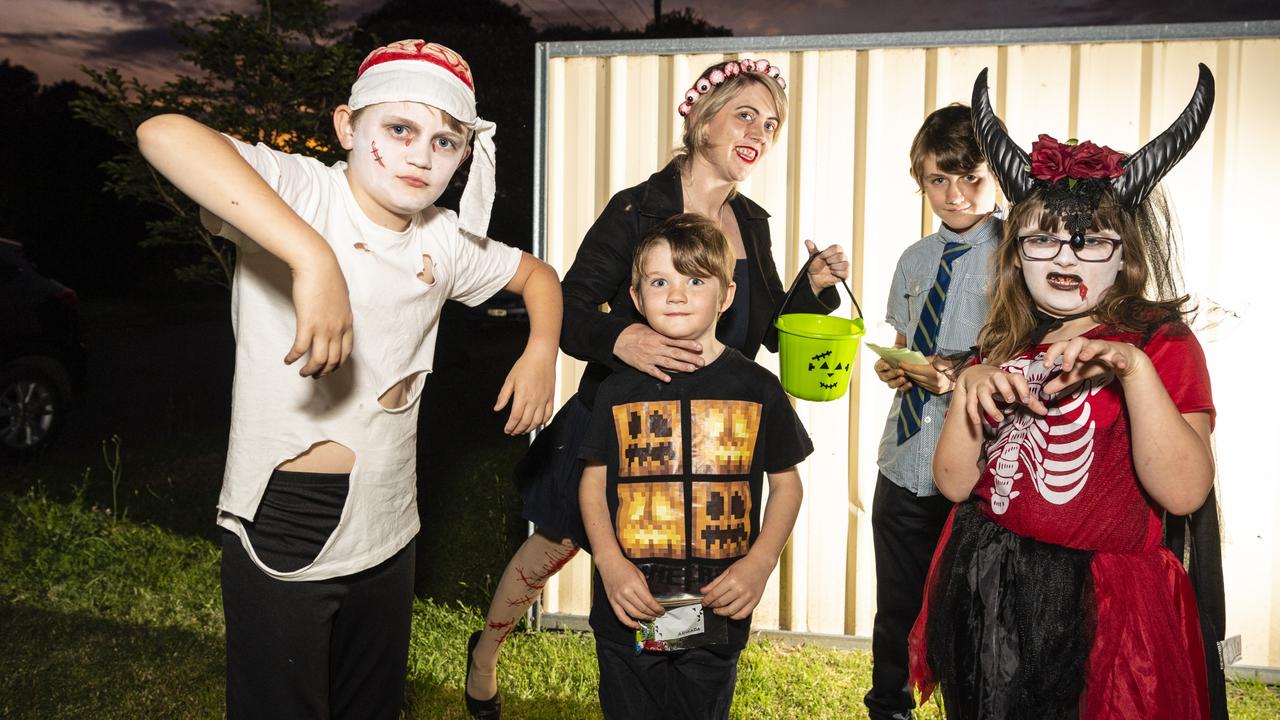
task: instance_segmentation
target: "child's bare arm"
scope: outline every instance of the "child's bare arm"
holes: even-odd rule
[[[1204,412],[1181,414],[1172,400],[1149,356],[1131,344],[1078,337],[1050,346],[1041,362],[1050,366],[1060,355],[1063,360],[1063,372],[1044,386],[1045,392],[1055,393],[1102,372],[1113,372],[1122,384],[1129,422],[1134,466],[1143,488],[1168,512],[1183,515],[1199,509],[1213,484],[1214,464],[1211,450],[1209,414]]]
[[[976,365],[965,370],[956,383],[933,458],[932,468],[935,482],[941,493],[953,502],[962,502],[968,498],[981,474],[979,462],[983,440],[982,431],[982,416],[985,412],[995,418],[1003,417],[1003,413],[995,404],[998,400],[1033,405],[1043,411],[1038,401],[1031,398],[1022,375],[1006,373],[999,368],[988,365]]]
[[[605,495],[606,483],[606,471],[604,465],[590,464],[584,469],[579,488],[579,498],[584,524],[592,549],[592,555],[612,608],[620,622],[633,629],[639,629],[638,619],[652,621],[665,610],[653,597],[642,572],[623,555],[615,537]]]
[[[735,562],[713,581],[701,589],[704,596],[703,604],[717,614],[739,620],[748,617],[760,601],[766,584],[793,529],[803,499],[803,486],[797,469],[793,466],[780,472],[769,474],[769,498],[765,509],[760,532],[747,555]]]
[[[231,224],[291,267],[294,279],[292,292],[297,321],[295,341],[284,360],[291,364],[306,353],[309,357],[300,374],[319,377],[335,370],[350,354],[352,343],[352,317],[346,284],[333,252],[321,236],[297,215],[233,148],[228,140],[200,123],[180,115],[162,115],[147,120],[137,130],[139,149],[149,163],[196,203]]]
[[[522,255],[520,265],[505,289],[523,296],[530,320],[530,334],[525,350],[513,366],[503,385],[494,408],[497,412],[510,401],[513,409],[503,431],[512,435],[524,434],[542,425],[552,417],[556,359],[563,312],[561,289],[556,273],[550,266],[526,253]]]

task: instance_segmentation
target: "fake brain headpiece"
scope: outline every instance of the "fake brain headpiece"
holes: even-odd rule
[[[471,234],[482,237],[486,234],[495,194],[496,155],[493,140],[497,125],[478,116],[474,82],[469,65],[459,54],[444,46],[419,39],[397,41],[372,51],[361,64],[347,104],[353,111],[374,104],[390,102],[418,102],[444,111],[475,132],[474,151],[468,180],[459,204],[459,227]]]
[[[1205,128],[1213,106],[1215,89],[1213,74],[1201,63],[1197,85],[1188,105],[1170,127],[1128,158],[1107,147],[1088,142],[1060,143],[1048,135],[1040,135],[1030,156],[1011,139],[992,109],[988,95],[987,68],[982,69],[975,81],[972,99],[972,117],[978,141],[1008,200],[1015,205],[1039,190],[1048,210],[1060,215],[1075,244],[1081,241],[1104,194],[1109,191],[1118,205],[1128,211],[1136,210],[1160,181],[1192,148]]]

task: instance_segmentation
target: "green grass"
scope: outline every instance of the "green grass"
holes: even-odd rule
[[[0,648],[0,718],[201,718],[222,716],[223,668],[222,616],[218,582],[218,550],[209,539],[117,517],[75,492],[56,499],[39,487],[23,493],[0,493]],[[753,719],[866,717],[860,700],[870,680],[869,655],[809,645],[799,647],[756,640],[743,655],[733,717]],[[505,652],[500,676],[508,717],[535,720],[599,718],[593,644],[588,634],[546,632],[513,635]],[[466,718],[460,702],[466,635],[481,622],[477,609],[420,599],[415,605],[405,717],[444,720]],[[1231,685],[1232,718],[1240,720],[1280,717],[1280,692],[1253,681]],[[930,720],[942,717],[934,706],[918,714]]]

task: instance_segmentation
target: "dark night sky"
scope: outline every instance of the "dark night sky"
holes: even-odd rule
[[[1209,3],[1198,0],[994,0],[965,3],[958,0],[912,0],[906,3],[887,3],[882,0],[814,0],[786,3],[776,0],[667,0],[662,7],[667,12],[687,6],[710,22],[731,28],[737,36],[1080,25],[1184,22],[1280,18],[1280,3],[1275,0],[1231,0]],[[175,64],[176,47],[167,33],[170,24],[179,20],[191,21],[228,10],[253,11],[252,0],[5,0],[0,10],[0,57],[36,70],[42,82],[79,78],[79,66],[118,67],[123,73],[152,83],[165,79]],[[551,22],[639,27],[652,16],[653,0],[511,0],[539,27]],[[381,0],[338,0],[341,22],[349,22],[379,4]]]

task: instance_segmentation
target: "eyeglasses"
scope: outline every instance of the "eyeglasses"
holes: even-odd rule
[[[1017,237],[1024,260],[1043,261],[1052,260],[1059,255],[1064,245],[1070,246],[1077,259],[1083,262],[1105,262],[1111,259],[1119,245],[1119,240],[1095,236],[1086,236],[1082,238],[1061,238],[1049,235],[1039,234]]]

